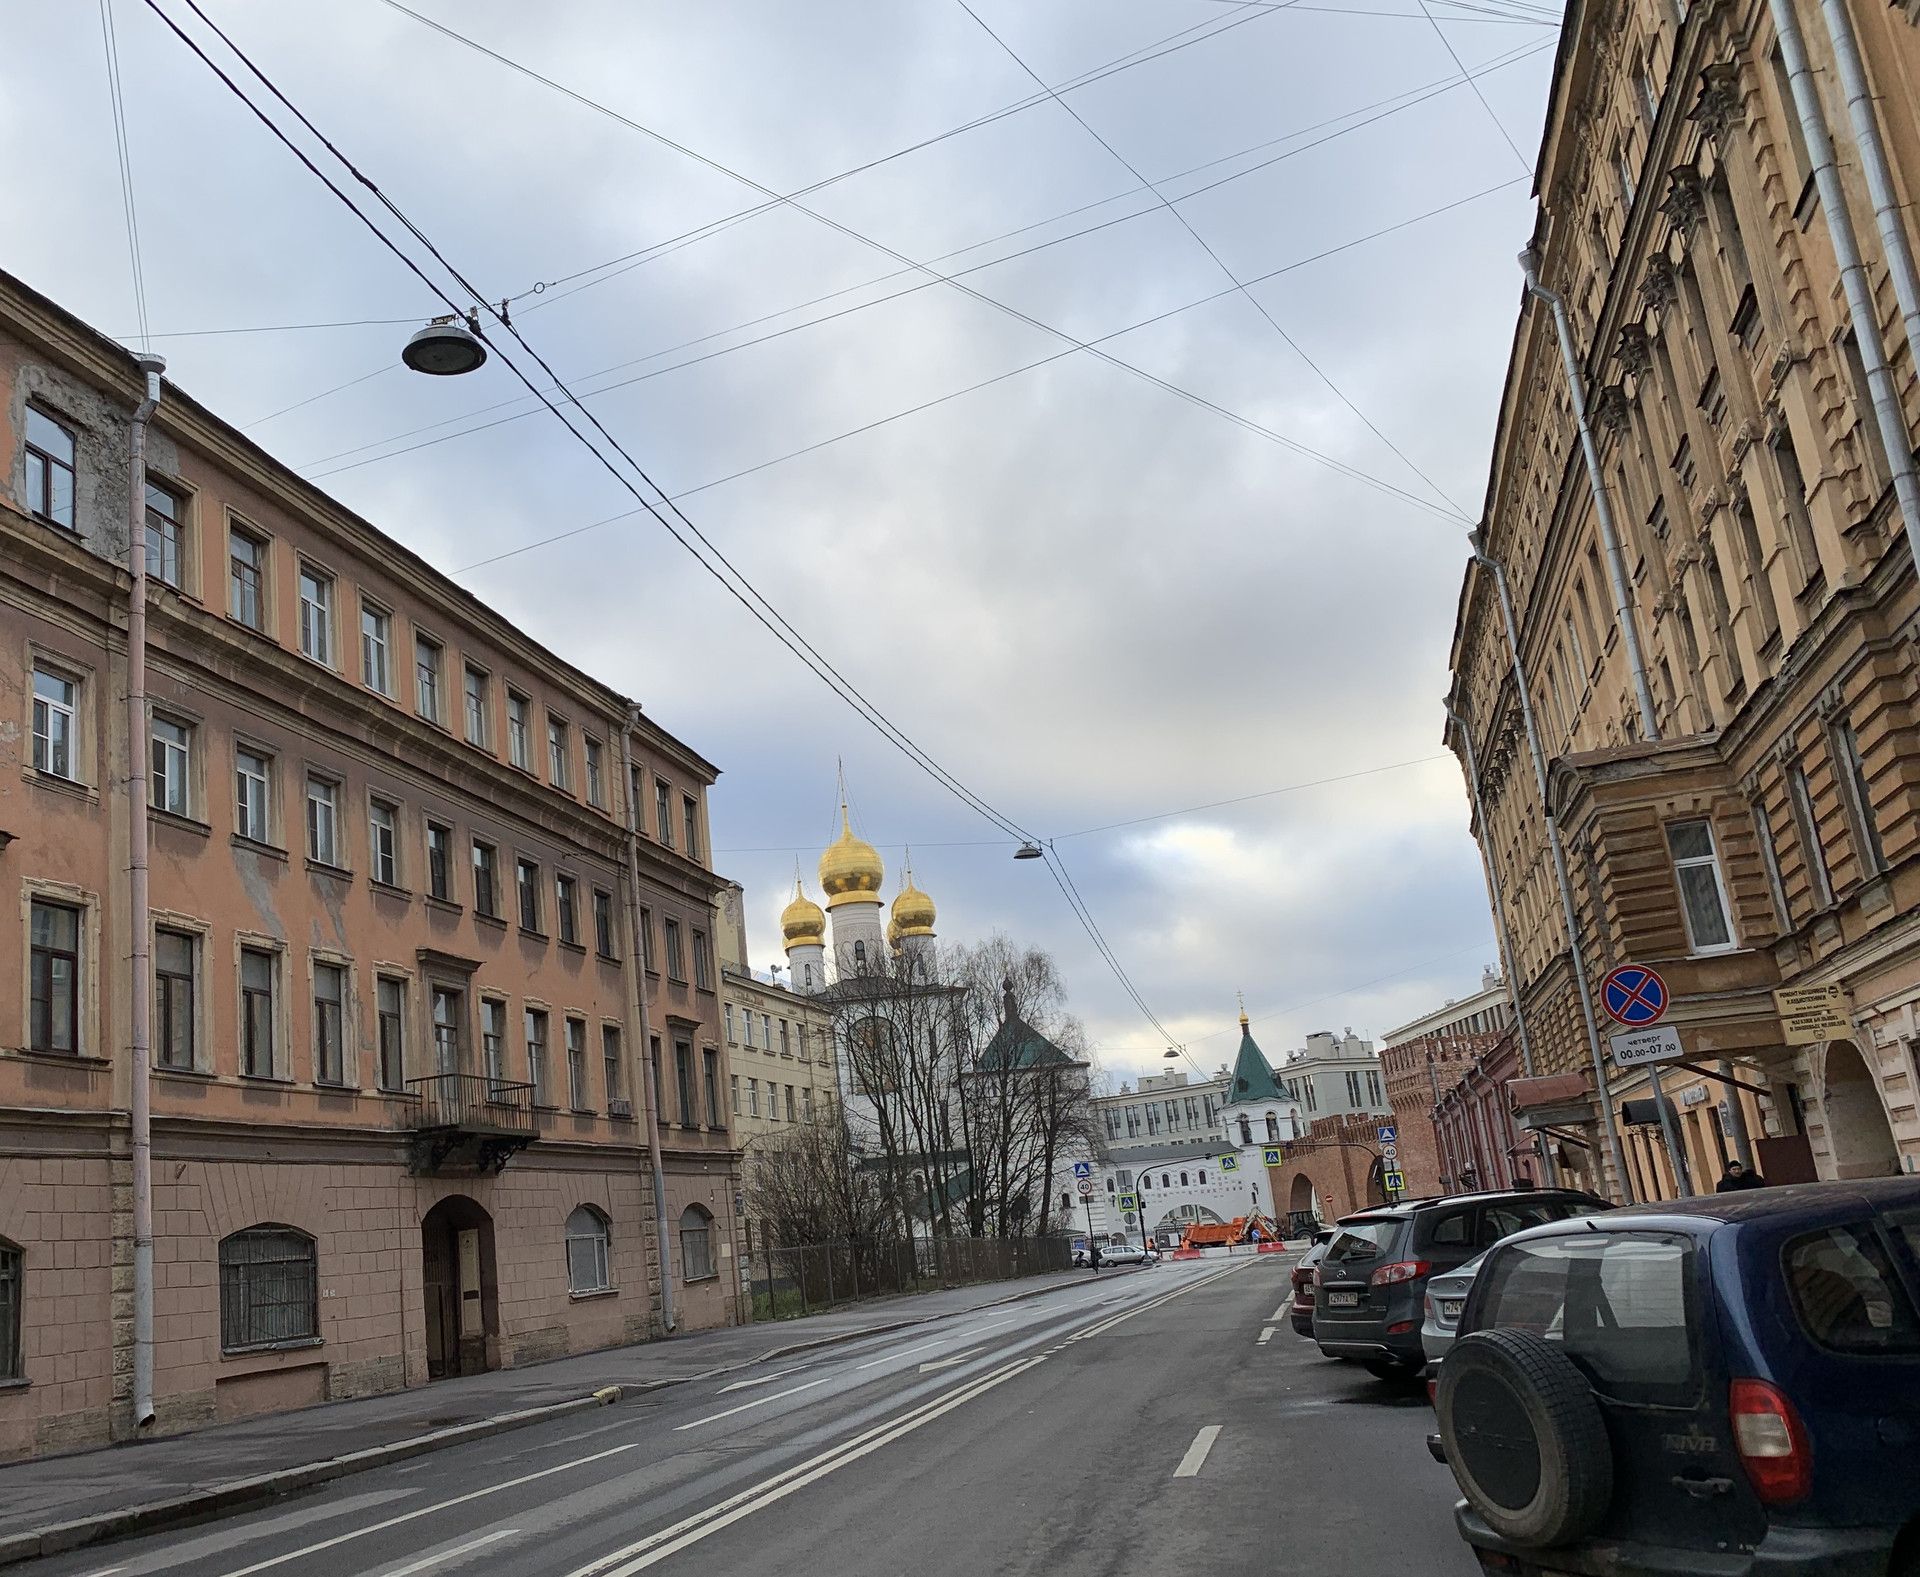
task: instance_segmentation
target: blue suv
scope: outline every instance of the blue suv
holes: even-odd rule
[[[1815,1573],[1833,1577],[1920,1577],[1920,1177],[1798,1185],[1649,1205],[1538,1227],[1497,1244],[1481,1266],[1438,1385],[1434,1454],[1451,1466],[1463,1493],[1456,1524],[1485,1571],[1511,1577],[1754,1577]]]

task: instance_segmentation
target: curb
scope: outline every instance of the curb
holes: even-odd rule
[[[205,1490],[51,1525],[0,1538],[0,1567],[83,1548],[98,1543],[226,1516],[278,1497],[403,1460],[614,1403],[631,1397],[761,1365],[779,1358],[960,1317],[1090,1284],[1074,1281],[1026,1291],[963,1309],[903,1319],[775,1348],[749,1359],[701,1372],[630,1384],[604,1386],[577,1398],[501,1414],[275,1472],[224,1482]]]

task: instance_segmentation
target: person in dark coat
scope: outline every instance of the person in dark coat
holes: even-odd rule
[[[1736,1159],[1729,1162],[1716,1187],[1716,1193],[1729,1193],[1767,1186],[1764,1177],[1756,1171],[1748,1168],[1740,1160]]]

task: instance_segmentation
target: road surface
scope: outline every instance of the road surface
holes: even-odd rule
[[[13,1567],[7,1577],[627,1577],[652,1570],[687,1577],[799,1572],[835,1577],[1001,1577],[1006,1574],[1088,1577],[1124,1572],[1227,1577],[1288,1571],[1469,1577],[1477,1570],[1451,1529],[1452,1480],[1423,1449],[1430,1418],[1423,1397],[1387,1388],[1354,1366],[1327,1362],[1284,1321],[1289,1255],[1090,1276],[1085,1287],[818,1352],[423,1457],[240,1516]]]

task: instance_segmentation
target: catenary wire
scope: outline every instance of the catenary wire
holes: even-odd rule
[[[1469,82],[1473,92],[1487,116],[1511,150],[1522,169],[1531,172],[1532,166],[1493,108],[1478,84]],[[1420,7],[1434,33],[1457,68],[1464,73],[1465,67],[1453,45],[1429,7],[1428,0],[1419,0]]]
[[[151,349],[151,338],[132,167],[116,33],[111,10],[112,0],[99,0],[99,8],[130,264],[131,283],[142,349]]]

